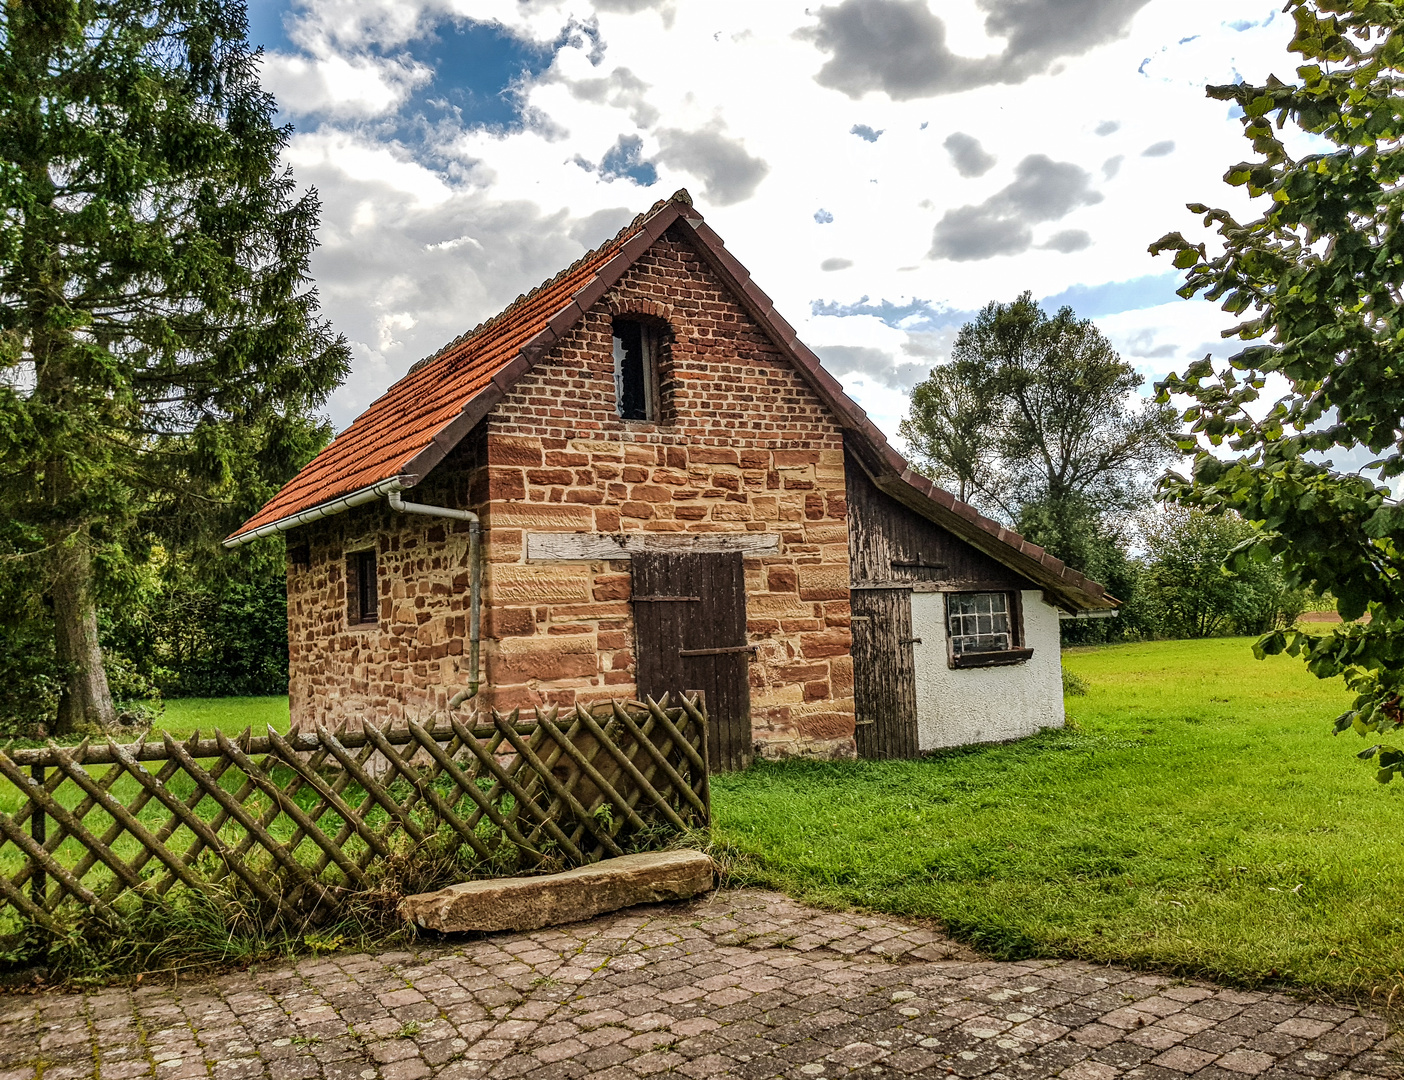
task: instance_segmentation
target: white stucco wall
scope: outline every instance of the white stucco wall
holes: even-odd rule
[[[919,744],[920,750],[1021,738],[1047,727],[1060,727],[1064,724],[1058,611],[1043,601],[1041,591],[1027,590],[1022,593],[1025,645],[1035,650],[1031,659],[1021,664],[978,669],[953,669],[948,666],[945,595],[940,593],[915,593],[912,598],[913,637],[923,639],[914,648]]]

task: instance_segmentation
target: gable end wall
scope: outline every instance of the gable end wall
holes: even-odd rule
[[[629,563],[526,563],[527,532],[774,533],[782,537],[779,554],[745,559],[749,641],[760,645],[749,668],[753,729],[758,747],[766,754],[852,754],[853,710],[849,625],[847,519],[841,430],[820,401],[709,269],[682,233],[672,229],[593,306],[579,325],[494,408],[487,419],[489,584],[496,640],[487,648],[490,703],[502,709],[635,695]],[[660,357],[661,421],[656,423],[624,422],[616,415],[611,320],[618,313],[666,323],[672,334]]]
[[[527,532],[774,533],[782,537],[779,554],[745,559],[749,640],[759,645],[749,669],[754,736],[762,754],[853,755],[853,717],[846,484],[841,430],[821,402],[710,270],[682,233],[671,229],[495,407],[484,423],[407,496],[412,500],[476,510],[483,515],[485,545],[482,707],[529,709],[635,695],[629,562],[528,564],[524,556]],[[456,523],[396,514],[377,503],[299,529],[289,543],[310,543],[311,567],[289,567],[290,690],[294,723],[426,718],[467,682],[467,533]],[[666,321],[672,338],[661,360],[662,420],[658,423],[623,422],[616,414],[610,323],[615,312]],[[372,542],[380,553],[381,621],[373,628],[346,627],[344,552]]]

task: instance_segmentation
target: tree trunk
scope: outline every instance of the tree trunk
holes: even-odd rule
[[[70,734],[93,728],[111,730],[117,723],[98,636],[97,610],[92,587],[92,560],[85,530],[59,544],[54,550],[53,596],[56,658],[63,673],[64,683],[59,703],[55,734]]]

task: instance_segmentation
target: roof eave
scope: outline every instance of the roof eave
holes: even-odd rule
[[[412,478],[397,475],[327,501],[256,528],[231,535],[221,543],[224,548],[231,550],[250,542],[287,531],[298,526],[341,513],[354,507],[376,501],[392,492],[412,486]]]

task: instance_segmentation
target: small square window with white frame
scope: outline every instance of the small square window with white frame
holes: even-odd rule
[[[952,653],[956,657],[972,654],[1009,651],[1016,648],[1009,595],[1003,592],[984,592],[980,593],[952,593],[947,596],[948,623]]]

